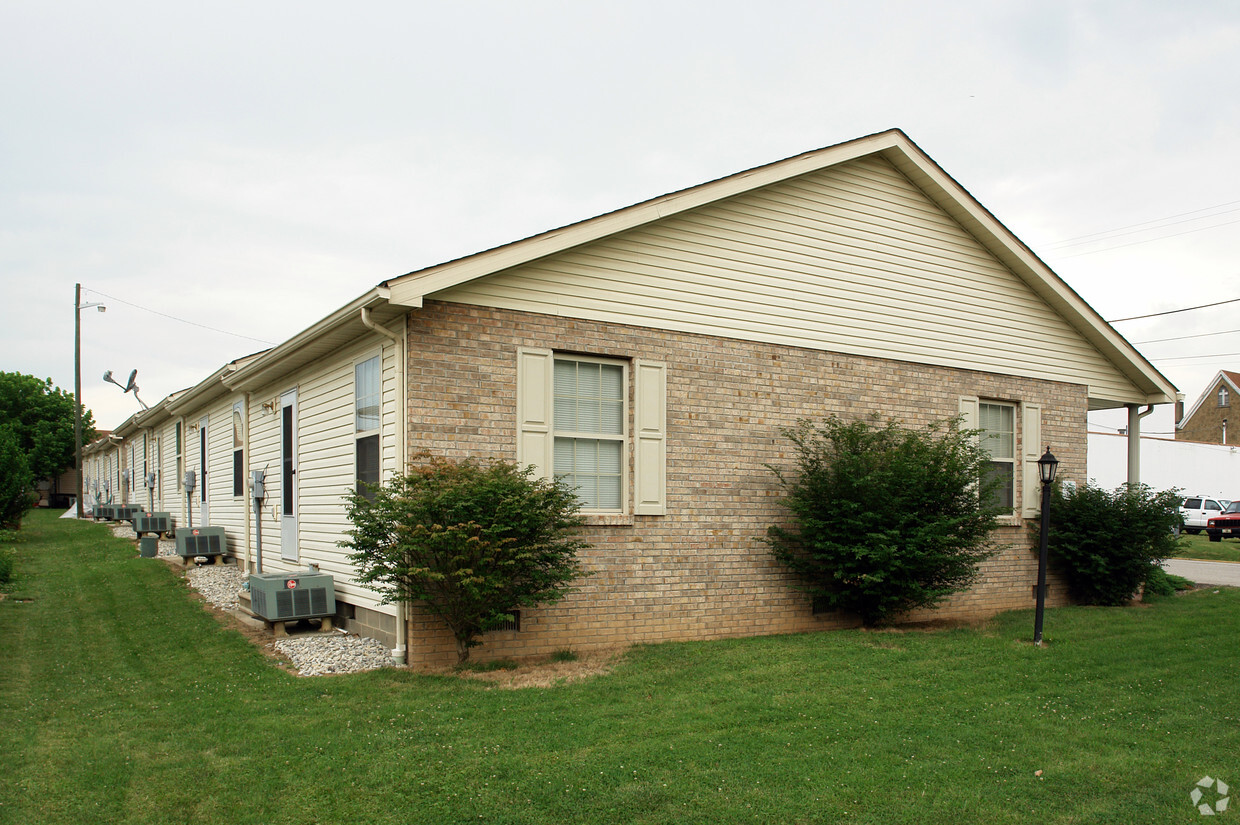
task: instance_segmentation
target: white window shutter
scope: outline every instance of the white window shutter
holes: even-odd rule
[[[1040,516],[1041,500],[1041,484],[1037,462],[1042,453],[1041,432],[1041,405],[1031,404],[1022,404],[1022,514],[1026,519]]]
[[[959,412],[961,419],[958,426],[962,430],[978,430],[980,426],[980,402],[978,397],[972,396],[960,396],[959,401]],[[971,485],[974,497],[979,495],[979,486],[975,483]],[[980,438],[975,434],[974,438],[975,444]]]
[[[553,422],[552,418],[553,404],[553,353],[549,349],[519,348],[518,353],[517,382],[517,464],[521,467],[533,465],[536,477],[552,478]]]
[[[635,515],[663,515],[666,511],[666,363],[637,359],[635,365]]]
[[[962,417],[960,428],[966,430],[977,430],[980,426],[980,403],[978,397],[970,396],[961,396],[959,399],[959,412]]]

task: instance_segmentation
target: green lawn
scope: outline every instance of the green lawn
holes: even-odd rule
[[[161,561],[137,558],[132,544],[111,538],[103,526],[61,521],[36,512],[22,531],[11,598],[0,602],[0,823],[628,823],[1198,823],[1188,794],[1204,775],[1240,784],[1239,656],[1240,590],[1205,589],[1136,608],[1050,610],[1046,619],[1047,648],[1031,647],[1032,612],[1004,614],[983,629],[895,632],[844,632],[645,647],[633,650],[610,675],[567,686],[516,691],[490,689],[483,683],[393,671],[312,679],[292,677],[203,609]]]
[[[1240,539],[1224,539],[1218,542],[1210,542],[1204,531],[1196,535],[1182,534],[1180,538],[1179,547],[1176,557],[1181,558],[1240,562]]]

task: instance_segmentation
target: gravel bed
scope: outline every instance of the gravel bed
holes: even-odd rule
[[[390,650],[377,640],[339,632],[321,632],[277,640],[269,645],[292,661],[301,676],[354,673],[394,666]],[[236,565],[219,563],[186,569],[186,578],[190,585],[215,607],[226,610],[238,609],[238,595],[242,588],[245,575]],[[112,531],[117,537],[135,541],[137,537],[127,522],[117,522],[112,525]],[[175,540],[160,538],[158,555],[175,555]]]
[[[136,542],[137,537],[129,522],[116,522],[111,525],[112,532],[116,537]],[[175,539],[161,537],[158,541],[158,549],[157,554],[161,556],[168,556],[176,554],[176,544]]]
[[[390,651],[377,640],[337,633],[321,633],[278,640],[272,644],[276,650],[290,658],[301,676],[316,676],[332,674],[356,673],[394,665]]]
[[[236,565],[220,564],[186,569],[186,576],[191,586],[215,607],[226,610],[238,608],[238,594],[242,587],[243,573]]]

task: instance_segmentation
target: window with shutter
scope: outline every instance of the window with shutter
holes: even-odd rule
[[[629,508],[629,489],[633,488],[634,512],[639,515],[662,515],[665,507],[665,364],[640,359],[634,362],[578,355],[556,354],[550,350],[522,349],[518,353],[517,405],[518,409],[518,464],[533,467],[539,476],[561,478],[575,489],[585,513],[626,513]],[[633,384],[635,433],[629,433],[630,379]],[[630,470],[630,450],[634,450],[632,474]]]

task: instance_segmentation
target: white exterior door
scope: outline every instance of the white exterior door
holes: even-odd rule
[[[297,393],[295,389],[284,394],[281,398],[281,422],[280,426],[281,448],[281,559],[288,561],[297,561],[299,557],[297,513],[298,489],[297,474]]]
[[[208,417],[204,416],[200,421],[199,432],[199,466],[200,474],[198,492],[200,503],[200,526],[206,526],[210,524],[209,511],[208,482]]]

